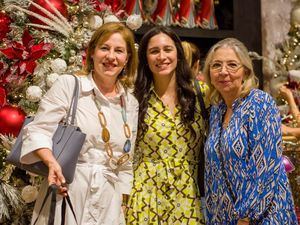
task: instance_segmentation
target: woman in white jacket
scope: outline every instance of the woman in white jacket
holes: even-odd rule
[[[68,194],[73,204],[74,209],[78,224],[96,224],[115,225],[124,224],[124,218],[121,206],[123,200],[127,199],[126,195],[130,194],[132,176],[131,157],[136,136],[138,112],[138,103],[131,93],[132,84],[137,64],[137,58],[134,45],[134,37],[131,31],[121,23],[107,23],[100,27],[93,35],[88,47],[86,63],[82,75],[78,76],[79,84],[79,97],[76,115],[76,123],[86,135],[86,139],[80,153],[76,168],[74,181],[65,187],[65,181],[60,166],[52,155],[52,137],[60,121],[65,117],[71,101],[75,83],[74,77],[70,75],[62,75],[45,95],[33,122],[26,126],[23,138],[23,145],[21,159],[21,163],[30,163],[42,160],[49,168],[48,182],[43,183],[34,209],[32,221],[36,219],[49,184],[55,184],[60,187],[56,209],[55,224],[60,224],[61,217],[60,213],[62,200],[62,196]],[[38,224],[47,224],[50,204],[47,203],[38,219]],[[66,224],[71,225],[76,224],[71,211],[67,207],[66,218]],[[103,139],[102,131],[107,129],[110,135],[109,141]],[[120,157],[122,162],[116,165]]]

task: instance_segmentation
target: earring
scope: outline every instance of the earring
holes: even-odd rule
[[[125,77],[126,75],[126,67],[124,67],[122,71],[122,77]]]

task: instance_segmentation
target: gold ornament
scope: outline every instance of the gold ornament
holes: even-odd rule
[[[75,15],[79,12],[80,8],[78,5],[67,5],[69,15],[70,14],[71,15]]]

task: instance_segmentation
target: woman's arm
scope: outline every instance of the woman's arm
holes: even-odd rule
[[[49,185],[54,184],[56,184],[60,189],[60,193],[64,195],[65,197],[67,189],[65,186],[64,186],[66,182],[64,176],[63,176],[61,168],[57,161],[54,157],[51,150],[47,148],[36,149],[35,153],[45,164],[48,168],[49,170],[48,177],[48,181]]]
[[[294,119],[295,119],[299,128],[300,125],[300,114],[299,109],[295,101],[292,91],[289,89],[284,85],[279,89],[280,93],[287,101],[289,105],[290,109],[291,112]]]
[[[33,121],[24,127],[23,143],[20,161],[25,164],[29,164],[42,161],[49,167],[49,173],[48,178],[49,184],[55,183],[56,185],[61,186],[66,182],[62,174],[60,167],[52,153],[52,137],[57,128],[59,122],[65,117],[70,104],[74,88],[75,81],[73,76],[60,76],[58,79],[42,99],[38,110]],[[65,189],[61,189],[62,192]]]
[[[247,187],[248,187],[243,195],[244,202],[242,204],[242,211],[246,212],[250,209],[248,217],[251,219],[257,216],[261,216],[271,210],[268,204],[260,205],[264,203],[263,199],[267,196],[272,196],[276,185],[282,171],[281,164],[282,147],[281,144],[282,140],[281,131],[281,119],[275,102],[268,94],[260,94],[251,104],[253,106],[251,118],[252,118],[248,128],[249,140],[249,150],[251,155],[248,164],[248,178],[244,180],[247,181]]]
[[[296,138],[300,138],[300,127],[294,128],[295,127],[291,127],[284,125],[281,126],[282,130],[282,134],[286,136],[295,136]]]

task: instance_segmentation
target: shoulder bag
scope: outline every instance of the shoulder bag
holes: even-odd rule
[[[64,122],[59,123],[58,127],[54,134],[52,139],[53,143],[52,151],[54,156],[62,168],[62,172],[68,184],[72,183],[73,179],[79,154],[85,140],[86,134],[82,133],[79,127],[75,126],[75,116],[77,107],[79,91],[79,83],[78,79],[74,75],[75,81],[75,85],[72,98],[68,112]],[[22,128],[10,153],[6,159],[7,162],[12,164],[21,169],[46,177],[48,176],[48,167],[41,161],[35,163],[29,164],[21,164],[20,159],[22,144],[23,128]],[[29,117],[25,119],[23,126],[30,122],[35,118]],[[71,115],[71,119],[69,119]]]
[[[205,195],[204,178],[205,168],[205,164],[204,147],[207,136],[209,123],[209,112],[205,106],[205,105],[200,87],[199,82],[198,80],[194,80],[194,84],[196,91],[197,96],[201,111],[201,115],[204,121],[204,131],[202,140],[203,140],[200,151],[199,152],[199,159],[200,161],[198,167],[198,185],[201,197],[204,197]]]

